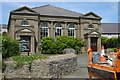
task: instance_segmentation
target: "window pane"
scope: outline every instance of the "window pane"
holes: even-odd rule
[[[89,25],[88,28],[92,29],[93,27],[93,25]]]
[[[24,19],[21,23],[22,26],[28,25],[28,22],[25,20]]]
[[[61,36],[61,31],[62,27],[60,23],[57,23],[55,26],[55,37],[60,36]]]
[[[74,26],[75,25],[71,23],[68,27],[68,36],[70,36],[74,37],[75,30]]]
[[[45,22],[44,21],[41,25],[41,40],[43,37],[47,37],[48,35],[48,24]]]

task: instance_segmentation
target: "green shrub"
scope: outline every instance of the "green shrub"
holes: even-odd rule
[[[13,40],[7,35],[3,35],[2,38],[2,55],[3,59],[5,59],[9,57],[19,55],[20,54],[19,49],[19,42],[15,40]]]
[[[120,37],[118,37],[117,42],[117,48],[120,48]]]
[[[113,48],[120,47],[120,38],[110,38],[102,37],[101,40],[101,44],[105,46],[105,48]]]
[[[113,48],[114,52],[117,52],[117,48]]]
[[[80,39],[78,38],[74,38],[70,36],[58,36],[56,40],[57,48],[57,52],[55,53],[63,53],[63,50],[66,48],[72,48],[76,51],[80,51],[82,49],[80,48],[84,46],[84,42]]]
[[[54,39],[50,37],[45,37],[47,38],[42,38],[42,42],[41,40],[42,46],[41,44],[42,49],[42,53],[44,53],[51,54],[49,53],[53,54],[55,51],[56,53],[56,47],[55,40]]]
[[[101,37],[101,43],[102,45],[106,45],[108,38],[104,37]]]
[[[66,48],[72,48],[76,50],[76,51],[80,51],[82,49],[80,48],[84,46],[84,44],[83,40],[82,40],[78,38],[74,38],[70,36],[59,36],[55,39],[48,37],[42,39],[42,53],[47,53],[51,54],[55,53],[60,54],[64,52],[62,51]]]

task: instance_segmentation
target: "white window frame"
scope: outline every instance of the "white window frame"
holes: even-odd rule
[[[55,25],[55,37],[57,37],[57,36],[62,36],[62,26],[61,26],[61,23],[58,23]],[[60,33],[59,33],[60,35],[58,35],[56,36],[56,33],[58,33],[57,30],[59,29],[60,30]],[[57,24],[60,24],[60,26],[56,26]],[[60,27],[61,26],[61,27]]]
[[[42,35],[42,29],[46,29],[45,30],[47,29],[47,36],[45,34],[44,37],[47,37],[49,36],[49,32],[48,25],[46,22],[47,26],[42,26],[42,25],[44,22],[41,23],[41,27],[40,34],[41,32],[40,36],[41,34],[41,40],[43,38]]]
[[[72,28],[70,27],[71,24],[68,26],[68,36],[72,36],[72,37],[75,37],[76,34],[76,30],[75,30],[75,24],[73,24],[74,26],[71,27],[74,27],[74,28]],[[74,31],[74,36],[72,31],[72,35],[69,35],[69,30],[71,30]],[[70,28],[69,28],[70,27]]]

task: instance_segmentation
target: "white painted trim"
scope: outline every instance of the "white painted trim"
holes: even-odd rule
[[[22,25],[20,26],[27,27],[31,25],[29,25]]]

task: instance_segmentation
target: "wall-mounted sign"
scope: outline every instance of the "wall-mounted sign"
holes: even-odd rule
[[[29,41],[22,40],[21,42],[20,40],[20,48],[21,52],[29,52],[30,51],[29,48]]]

